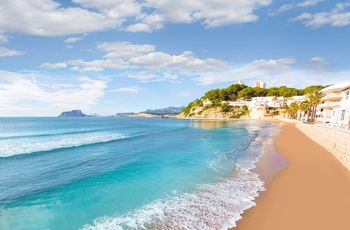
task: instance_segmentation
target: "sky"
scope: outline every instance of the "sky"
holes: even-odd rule
[[[211,89],[225,88],[239,80],[251,87],[257,79],[265,81],[268,87],[286,86],[301,89],[311,85],[324,85],[350,81],[350,1],[326,0],[109,0],[0,0],[0,116],[57,116],[62,112],[80,108],[86,114],[112,115],[123,112],[137,112],[171,106],[185,106]]]

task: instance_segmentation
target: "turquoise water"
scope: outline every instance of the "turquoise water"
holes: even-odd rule
[[[255,140],[259,137],[267,137],[275,127],[271,124],[251,121],[230,122],[222,121],[194,121],[150,118],[0,118],[0,229],[145,229],[218,229],[234,225],[241,212],[254,204],[253,200],[263,188],[263,184],[254,173],[249,171],[263,151],[263,144]]]

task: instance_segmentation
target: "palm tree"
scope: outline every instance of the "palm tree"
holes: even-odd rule
[[[278,100],[277,96],[275,96],[272,98],[273,104],[274,102],[274,108],[275,106],[275,105]]]
[[[287,110],[288,114],[289,114],[290,118],[295,119],[297,114],[298,108],[299,107],[297,102],[292,102]]]
[[[306,100],[308,101],[310,108],[310,119],[313,123],[315,121],[316,113],[316,109],[318,104],[320,103],[322,98],[323,98],[324,94],[319,91],[316,90],[311,93],[307,95],[306,96]]]
[[[302,115],[302,113],[304,117],[305,116],[307,111],[309,110],[310,106],[309,102],[308,101],[304,101],[300,103],[298,108],[300,112],[300,115],[299,120],[303,118]]]

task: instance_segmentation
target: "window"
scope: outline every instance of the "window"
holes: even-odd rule
[[[340,120],[343,121],[344,119],[345,114],[345,110],[341,110],[340,115]]]

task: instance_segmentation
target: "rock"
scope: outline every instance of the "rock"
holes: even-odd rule
[[[74,110],[70,111],[66,111],[61,113],[58,117],[86,117],[89,115],[87,115],[81,112],[83,111],[80,110]]]

